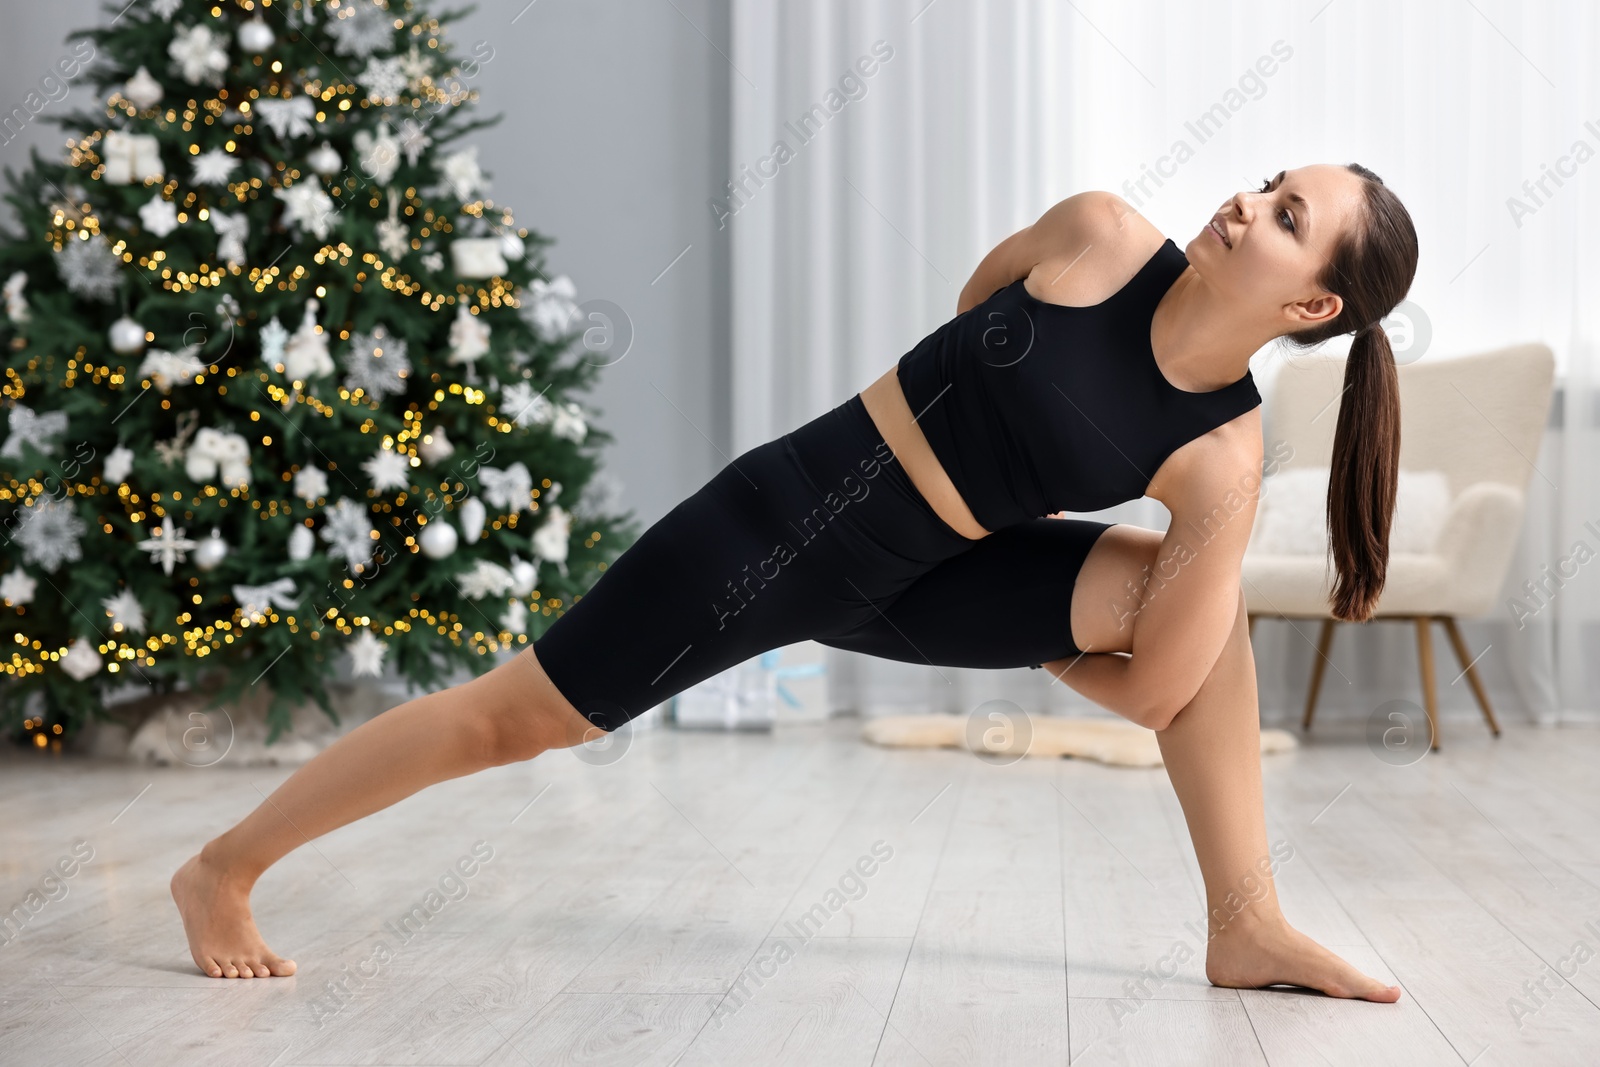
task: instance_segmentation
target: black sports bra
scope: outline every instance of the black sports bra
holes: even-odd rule
[[[905,397],[933,451],[978,522],[989,531],[1059,511],[1090,513],[1141,497],[1163,461],[1178,448],[1262,403],[1250,372],[1221,389],[1195,392],[1176,387],[1160,372],[1149,338],[1156,306],[1189,262],[1169,237],[1122,289],[1100,304],[1085,307],[1054,304],[1031,296],[1020,278],[935,330],[899,359],[896,369]]]

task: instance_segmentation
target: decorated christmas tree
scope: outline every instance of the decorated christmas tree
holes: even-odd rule
[[[66,143],[59,162],[34,154],[25,174],[6,173],[15,229],[0,238],[6,353],[0,432],[0,632],[0,711],[7,729],[45,737],[68,735],[117,694],[202,689],[220,705],[254,686],[270,686],[273,737],[287,725],[291,707],[311,699],[337,719],[326,685],[343,671],[376,676],[387,664],[418,688],[436,684],[462,665],[481,673],[499,650],[525,645],[586,589],[636,532],[596,454],[606,440],[577,401],[605,361],[576,345],[587,325],[569,280],[544,274],[541,238],[487,197],[488,180],[462,136],[491,123],[469,119],[473,80],[495,53],[488,42],[457,55],[439,18],[403,0],[146,0],[107,7],[107,25],[80,33],[59,74],[92,86],[104,109],[57,119]]]

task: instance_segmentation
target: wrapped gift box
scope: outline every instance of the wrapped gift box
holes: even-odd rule
[[[762,653],[684,690],[673,698],[673,720],[679,727],[734,730],[769,730],[776,721],[821,721],[829,716],[825,647],[809,640]]]

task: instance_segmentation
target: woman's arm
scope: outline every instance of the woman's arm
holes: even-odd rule
[[[1070,196],[1049,208],[1036,222],[1004,239],[984,257],[959,295],[957,310],[958,315],[978,304],[1000,289],[1029,274],[1038,263],[1053,257],[1064,257],[1072,261],[1092,243],[1092,233],[1103,232],[1108,216],[1120,225],[1120,214],[1127,210],[1125,202],[1114,194],[1097,189]]]
[[[1259,440],[1253,449],[1244,434],[1225,434],[1174,455],[1166,503],[1173,517],[1149,571],[1128,577],[1134,591],[1123,610],[1132,625],[1131,652],[1092,652],[1048,665],[1061,680],[1096,703],[1153,731],[1165,729],[1201,688],[1226,643],[1240,606],[1240,566],[1254,520],[1259,494]]]

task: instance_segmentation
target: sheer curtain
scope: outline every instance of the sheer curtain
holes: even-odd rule
[[[1533,339],[1556,351],[1558,390],[1547,435],[1533,467],[1523,534],[1496,613],[1462,625],[1500,713],[1546,721],[1596,717],[1600,555],[1596,383],[1600,333],[1600,80],[1593,72],[1600,22],[1592,5],[1325,0],[1194,5],[1173,0],[1005,0],[732,0],[732,173],[710,205],[732,233],[733,443],[740,451],[792,429],[865,387],[926,333],[954,315],[958,293],[983,254],[1062,197],[1094,187],[1118,192],[1182,248],[1228,195],[1284,168],[1315,162],[1360,162],[1376,171],[1408,204],[1423,252],[1405,315],[1390,322],[1405,359],[1435,359]],[[1082,700],[1038,671],[987,672],[895,664],[830,650],[838,707],[916,706],[962,712],[995,697],[1040,709],[1081,708]],[[1324,693],[1325,708],[1366,708],[1397,693],[1419,699],[1414,641],[1394,624],[1342,628],[1335,651],[1371,689]],[[1297,714],[1314,652],[1300,630],[1263,621],[1254,640],[1267,719]],[[1457,667],[1439,659],[1444,713],[1476,714]],[[1094,516],[1164,529],[1168,514],[1154,501],[1138,501]],[[1270,345],[1252,363],[1265,396],[1283,353]]]

